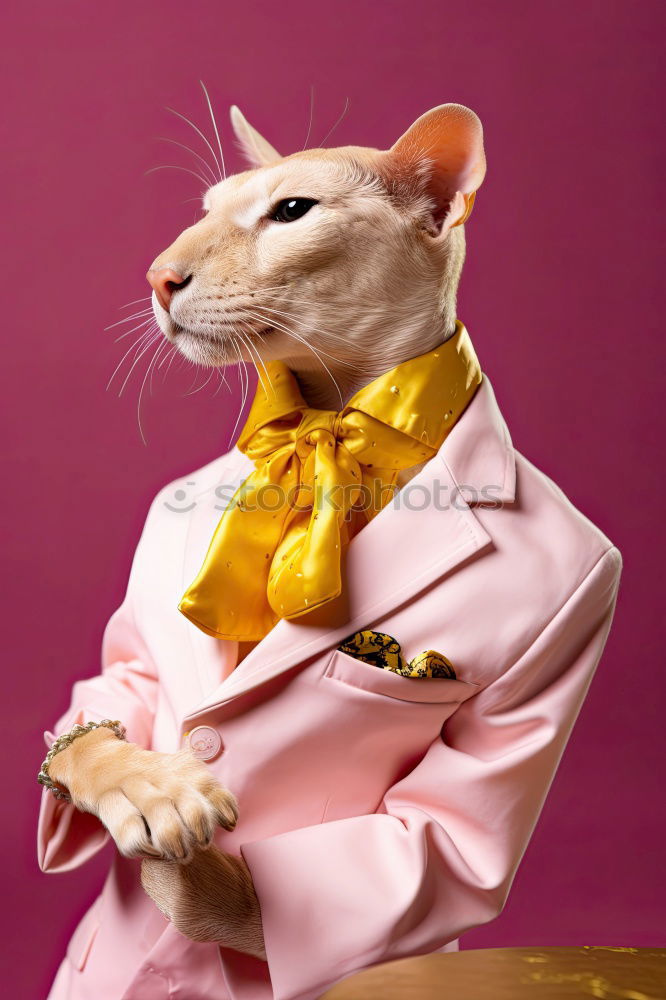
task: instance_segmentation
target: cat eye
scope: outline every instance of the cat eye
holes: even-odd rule
[[[271,220],[284,223],[292,222],[304,216],[312,207],[318,203],[316,200],[305,198],[288,198],[279,202],[269,217]]]

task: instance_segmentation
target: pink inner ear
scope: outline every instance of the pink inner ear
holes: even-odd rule
[[[393,146],[390,152],[396,163],[413,170],[419,162],[424,160],[432,163],[431,193],[440,208],[440,214],[446,215],[450,203],[458,190],[464,195],[470,195],[480,187],[486,172],[486,162],[483,150],[483,131],[481,123],[473,111],[458,104],[444,104],[421,116]]]
[[[392,151],[388,151],[381,173],[387,188],[395,194],[400,201],[412,201],[424,194],[428,196],[433,206],[431,210],[432,225],[427,228],[435,237],[460,224],[468,214],[468,203],[464,194],[453,186],[448,175],[444,173],[420,152],[410,158],[395,158]]]
[[[432,196],[437,206],[433,214],[435,230],[437,234],[454,227],[466,215],[467,204],[461,191],[456,191],[452,197],[448,191],[443,191],[440,197],[434,192]]]

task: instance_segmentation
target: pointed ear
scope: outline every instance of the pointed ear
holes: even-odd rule
[[[433,224],[435,233],[444,235],[450,228],[463,224],[471,212],[476,191],[484,179],[486,167],[482,125],[476,114],[467,107],[457,104],[444,104],[425,113],[401,136],[388,152],[393,167],[403,179],[406,173],[412,176],[417,172],[426,176],[426,191],[433,205]]]
[[[230,109],[230,117],[234,132],[244,154],[252,166],[264,166],[277,161],[283,157],[251,126],[237,106],[233,105]]]

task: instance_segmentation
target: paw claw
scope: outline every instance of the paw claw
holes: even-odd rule
[[[237,823],[239,816],[239,810],[237,801],[233,793],[220,786],[214,786],[207,790],[207,797],[214,810],[218,824],[227,830],[233,830]]]

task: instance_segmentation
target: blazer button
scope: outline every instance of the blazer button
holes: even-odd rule
[[[196,727],[187,734],[187,743],[194,756],[203,761],[208,761],[217,757],[221,752],[223,748],[222,740],[217,730],[211,727],[205,725]]]

